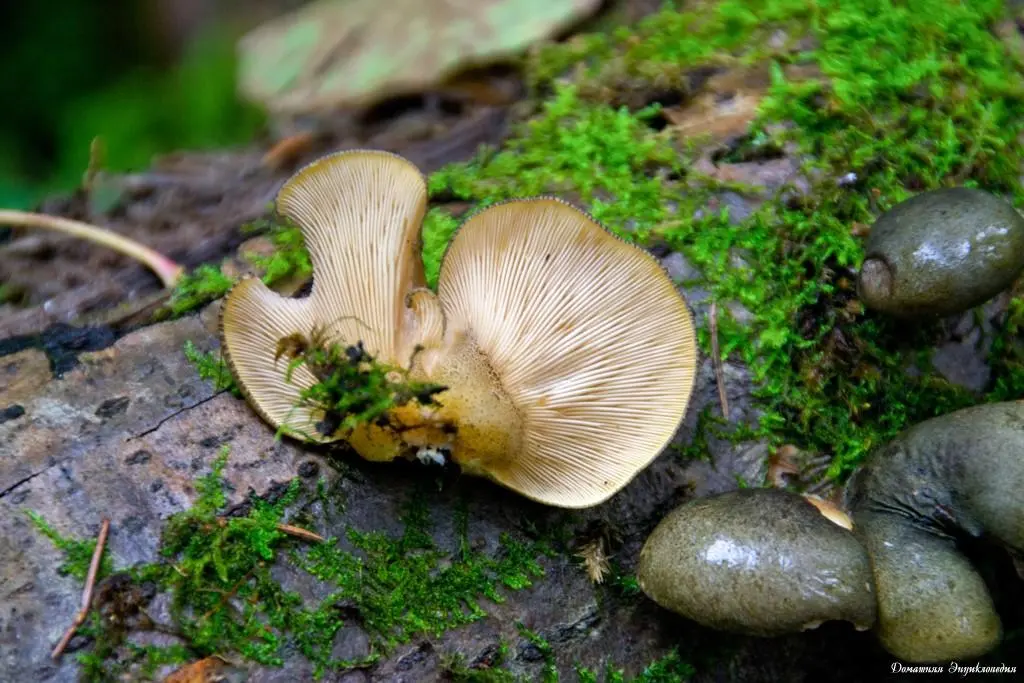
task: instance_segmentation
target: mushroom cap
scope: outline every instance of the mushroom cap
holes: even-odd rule
[[[984,581],[968,560],[957,549],[953,540],[930,532],[913,524],[901,515],[870,512],[855,515],[855,531],[870,555],[878,601],[877,636],[886,650],[902,660],[918,663],[952,661],[981,656],[996,646],[1002,638],[1001,623]]]
[[[997,645],[1001,637],[1001,625],[984,581],[957,547],[950,533],[955,528],[967,535],[996,541],[1014,554],[1024,549],[1024,400],[975,405],[918,423],[871,453],[846,486],[846,501],[855,522],[855,531],[871,554],[879,604],[878,634],[882,643],[892,654],[909,661],[935,662],[981,655]]]
[[[318,381],[304,365],[296,369],[291,382],[286,381],[287,357],[276,358],[280,340],[296,334],[308,339],[319,333],[322,343],[352,345],[362,340],[365,349],[381,363],[404,365],[411,333],[405,301],[410,292],[424,285],[423,268],[419,257],[420,229],[427,202],[426,182],[417,168],[397,155],[379,151],[355,150],[329,155],[299,170],[283,187],[276,198],[279,212],[295,221],[301,229],[311,260],[314,278],[311,294],[303,300],[282,297],[254,278],[242,279],[226,296],[221,313],[221,341],[226,360],[249,403],[265,421],[311,441],[336,441],[341,435],[319,433],[315,425],[323,418],[319,411],[297,405],[301,391]],[[379,442],[383,435],[369,426],[356,438],[364,443]],[[371,459],[386,459],[392,451],[387,448]]]
[[[975,405],[923,421],[907,429],[871,453],[845,487],[846,506],[856,514],[863,510],[901,509],[908,524],[916,524],[919,528],[944,529],[953,524],[973,536],[985,535],[1013,552],[1024,553],[1024,433],[1024,399]]]
[[[318,112],[344,106],[359,107],[388,96],[417,91],[433,85],[465,67],[478,66],[512,56],[536,41],[549,37],[596,10],[601,0],[476,0],[470,3],[451,0],[413,0],[381,2],[374,0],[318,0],[256,28],[239,41],[239,86],[244,97],[261,102],[271,110],[285,115]]]
[[[954,314],[979,305],[1010,286],[1024,269],[1024,219],[1011,204],[984,191],[959,186],[921,193],[898,204],[878,218],[872,227],[865,245],[865,259],[858,277],[858,292],[865,306],[897,317],[908,318]]]
[[[852,533],[823,515],[818,508],[800,495],[776,489],[743,489],[685,503],[668,514],[650,535],[641,551],[637,573],[641,590],[659,605],[708,627],[747,635],[774,636],[809,629],[831,620],[851,621],[860,631],[872,627],[877,613],[868,553]]]
[[[491,422],[518,423],[520,432],[510,442],[510,452],[469,464],[456,447],[451,454],[458,463],[534,500],[561,507],[578,508],[599,504],[619,490],[660,453],[685,415],[693,387],[697,363],[697,348],[690,310],[666,273],[650,254],[614,236],[591,217],[563,201],[548,196],[496,204],[470,217],[452,239],[441,263],[438,290],[449,336],[467,339],[486,361],[495,393],[509,397],[516,419],[495,419]]]

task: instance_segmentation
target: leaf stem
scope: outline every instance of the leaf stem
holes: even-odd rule
[[[109,248],[143,263],[153,271],[167,288],[174,287],[184,272],[182,266],[158,252],[128,238],[106,229],[69,219],[43,214],[10,210],[0,210],[0,224],[48,229],[74,237],[87,240]]]

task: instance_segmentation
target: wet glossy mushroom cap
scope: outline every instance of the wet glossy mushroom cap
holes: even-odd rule
[[[661,606],[711,628],[749,635],[774,636],[816,627],[825,621],[846,620],[862,631],[874,625],[876,610],[870,563],[867,553],[851,532],[830,520],[802,496],[775,489],[743,489],[685,503],[665,517],[648,538],[639,556],[638,579],[644,593]]]
[[[298,404],[300,391],[317,381],[305,367],[298,367],[290,382],[286,381],[287,357],[276,358],[281,339],[297,334],[309,339],[320,329],[323,343],[355,344],[361,340],[366,350],[381,362],[395,364],[408,362],[400,354],[409,347],[406,296],[424,283],[419,251],[419,231],[426,207],[426,184],[417,168],[398,156],[383,152],[358,150],[330,155],[300,170],[280,191],[277,202],[279,212],[295,221],[301,228],[314,272],[311,295],[301,300],[282,297],[254,278],[244,279],[227,294],[221,313],[221,342],[229,366],[252,407],[271,425],[288,429],[311,441],[331,441],[340,437],[319,432],[316,427],[322,416]],[[391,448],[374,455],[363,431],[354,438],[365,446],[360,454],[375,459],[395,457]]]
[[[907,318],[954,314],[979,305],[1010,286],[1024,269],[1024,218],[1007,202],[983,191],[966,188],[949,188],[919,194],[893,207],[875,222],[865,245],[865,258],[858,277],[858,293],[865,306],[894,316]]]
[[[691,314],[674,284],[650,254],[616,237],[583,212],[554,198],[537,198],[494,205],[470,218],[454,237],[439,269],[438,299],[446,322],[446,355],[437,357],[431,376],[454,390],[440,397],[462,416],[462,426],[452,449],[452,458],[469,472],[484,475],[532,499],[561,507],[584,507],[598,504],[622,488],[660,453],[686,413],[696,371],[697,350]]]

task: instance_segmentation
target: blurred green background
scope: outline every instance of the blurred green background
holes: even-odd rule
[[[50,0],[46,2],[0,3],[0,90],[5,98],[0,108],[0,208],[31,208],[46,193],[78,187],[87,168],[92,140],[99,135],[104,149],[104,168],[122,171],[146,168],[155,154],[181,149],[226,147],[251,141],[264,122],[261,113],[236,98],[234,45],[237,37],[264,14],[245,12],[247,3],[192,0],[107,0],[98,3],[79,0]]]

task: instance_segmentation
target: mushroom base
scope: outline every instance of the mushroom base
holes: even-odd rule
[[[486,358],[468,334],[459,335],[458,341],[440,354],[433,366],[429,380],[449,387],[435,398],[441,407],[432,414],[432,420],[444,428],[418,433],[415,439],[417,447],[450,448],[452,460],[469,475],[489,476],[509,466],[520,447],[522,428],[522,419]]]

